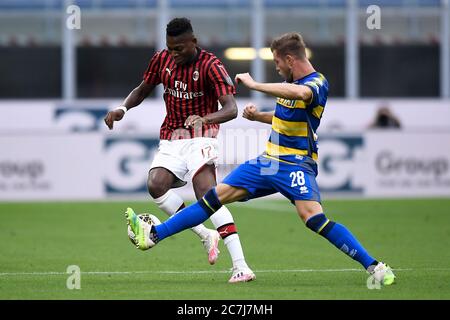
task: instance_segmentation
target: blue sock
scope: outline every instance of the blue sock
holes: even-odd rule
[[[214,188],[204,194],[206,195],[194,204],[178,212],[172,216],[163,223],[152,228],[152,239],[159,241],[172,235],[184,230],[198,225],[206,220],[222,206]]]
[[[306,222],[306,226],[315,232],[321,235],[333,244],[339,249],[355,260],[362,264],[366,270],[370,265],[378,263],[377,261],[369,255],[365,249],[346,227],[338,223],[328,220],[324,214],[320,213],[309,218]]]

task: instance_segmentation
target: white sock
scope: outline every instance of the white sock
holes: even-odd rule
[[[224,243],[228,250],[232,259],[233,267],[238,268],[248,268],[244,255],[238,234],[236,233],[228,236],[224,239]],[[224,225],[229,224],[234,224],[233,218],[229,210],[223,205],[219,210],[214,213],[210,218],[212,222],[216,229]]]
[[[176,193],[170,190],[162,196],[158,198],[154,199],[154,201],[160,209],[170,216],[174,215],[177,211],[184,203],[183,199]],[[198,235],[202,239],[206,237],[209,231],[203,224],[199,224],[199,225],[191,228],[192,231]]]

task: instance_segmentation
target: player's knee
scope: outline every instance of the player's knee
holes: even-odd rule
[[[306,223],[307,220],[316,215],[323,212],[323,209],[319,202],[313,201],[295,201],[297,212],[300,218]]]
[[[298,214],[302,221],[306,223],[307,220],[311,218],[311,217],[315,215],[316,214],[312,211],[307,209],[303,209],[305,210],[298,211]]]
[[[164,186],[161,185],[148,183],[148,191],[152,198],[158,198],[164,195],[169,189]]]
[[[170,185],[168,183],[165,179],[162,179],[154,175],[150,174],[147,183],[148,191],[150,195],[154,198],[158,198],[162,196],[170,189]]]

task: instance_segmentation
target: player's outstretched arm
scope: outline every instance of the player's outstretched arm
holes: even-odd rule
[[[104,120],[109,129],[112,130],[113,128],[114,121],[120,121],[123,117],[126,111],[138,105],[152,92],[156,85],[147,84],[143,80],[140,85],[134,89],[131,92],[120,106],[114,110],[108,112]]]
[[[242,116],[247,119],[251,121],[258,121],[264,123],[271,124],[274,113],[273,111],[271,112],[259,112],[254,104],[250,103],[249,102],[244,109],[243,114]]]
[[[289,83],[261,83],[257,82],[251,77],[249,73],[242,73],[236,75],[235,79],[236,83],[241,83],[248,87],[249,89],[258,91],[277,97],[294,100],[302,100],[306,102],[310,102],[312,97],[312,92],[310,88],[306,86],[302,85],[298,85]]]

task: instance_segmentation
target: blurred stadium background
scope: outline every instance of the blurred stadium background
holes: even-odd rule
[[[319,183],[325,199],[361,199],[348,207],[360,206],[372,214],[364,217],[362,224],[368,223],[380,212],[368,210],[389,198],[402,198],[405,213],[440,205],[437,227],[429,231],[439,233],[438,243],[449,243],[450,153],[450,12],[448,0],[134,0],[0,0],[0,228],[4,237],[0,267],[0,283],[5,280],[3,288],[21,286],[16,282],[7,284],[9,273],[17,272],[17,252],[5,245],[18,234],[8,228],[20,222],[19,216],[11,220],[15,211],[37,221],[59,213],[59,201],[68,201],[63,213],[79,214],[70,210],[71,201],[96,200],[89,209],[108,216],[102,201],[124,200],[113,208],[121,218],[122,207],[133,201],[147,200],[138,204],[140,210],[154,210],[146,190],[147,173],[158,143],[158,134],[165,112],[160,90],[156,91],[139,107],[129,112],[113,131],[108,131],[102,120],[107,111],[116,107],[139,82],[154,51],[165,48],[165,25],[172,17],[185,16],[191,19],[200,46],[213,52],[222,60],[231,75],[248,71],[259,81],[280,82],[266,49],[275,35],[297,30],[304,36],[312,63],[330,81],[330,95],[319,132],[320,152]],[[250,123],[240,118],[222,125],[219,179],[239,163],[263,151],[269,128],[261,124]],[[265,110],[273,108],[274,100],[237,86],[237,101],[241,113],[246,102],[253,100]],[[373,127],[380,108],[387,108],[400,122],[400,128]],[[53,265],[50,257],[40,266],[21,265],[20,272],[65,270],[65,259]],[[1,291],[1,298],[41,297],[52,298],[56,295],[34,295],[25,291]],[[76,11],[66,10],[71,4],[80,8],[80,29],[68,29],[67,24],[73,23]],[[82,205],[83,223],[79,223],[79,231],[90,232],[82,226],[90,222]],[[189,185],[179,190],[186,198],[194,199]],[[235,215],[243,230],[253,223]],[[380,28],[370,28],[378,11],[380,15]],[[101,269],[103,264],[90,261],[91,270]],[[420,206],[412,198],[430,198]],[[51,233],[51,224],[39,225],[46,232]],[[449,280],[448,269],[438,277]],[[241,232],[248,243],[256,240]],[[438,297],[450,298],[448,290]],[[139,259],[143,269],[149,264]],[[236,210],[245,211],[245,206],[238,206]],[[421,217],[424,211],[416,212],[416,217]],[[449,262],[448,255],[440,263]],[[201,249],[195,244],[195,253]]]

